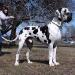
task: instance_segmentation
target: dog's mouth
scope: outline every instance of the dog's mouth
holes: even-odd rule
[[[71,21],[72,19],[72,13],[68,13],[66,14],[67,16],[67,20],[64,21],[67,22],[67,23]]]

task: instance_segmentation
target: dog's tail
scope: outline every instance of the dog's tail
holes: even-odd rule
[[[15,39],[11,40],[6,39],[5,37],[1,36],[3,40],[10,42],[13,42],[17,40],[19,35],[17,35]]]

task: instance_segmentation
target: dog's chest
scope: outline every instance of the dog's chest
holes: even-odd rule
[[[61,32],[58,26],[54,25],[55,24],[51,24],[48,26],[50,35],[49,38],[50,38],[54,40],[60,40],[61,38]]]

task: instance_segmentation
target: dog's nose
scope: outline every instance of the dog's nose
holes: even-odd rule
[[[72,17],[72,13],[68,13],[70,14],[68,15]]]
[[[68,18],[67,16],[67,22],[70,22],[72,19],[72,13],[67,13]]]

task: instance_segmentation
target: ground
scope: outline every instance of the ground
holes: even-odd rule
[[[43,46],[36,47],[37,46],[33,47],[33,48],[30,54],[31,57],[30,58],[33,62],[33,64],[29,64],[27,63],[25,55],[27,48],[23,48],[21,52],[20,59],[20,65],[18,66],[14,66],[15,59],[15,55],[17,50],[17,48],[5,48],[1,49],[5,52],[4,53],[1,57],[0,55],[0,75],[75,75],[75,48],[73,47],[58,47],[57,54],[57,60],[58,62],[59,60],[60,64],[59,66],[50,67],[48,64],[48,51],[47,47]]]

